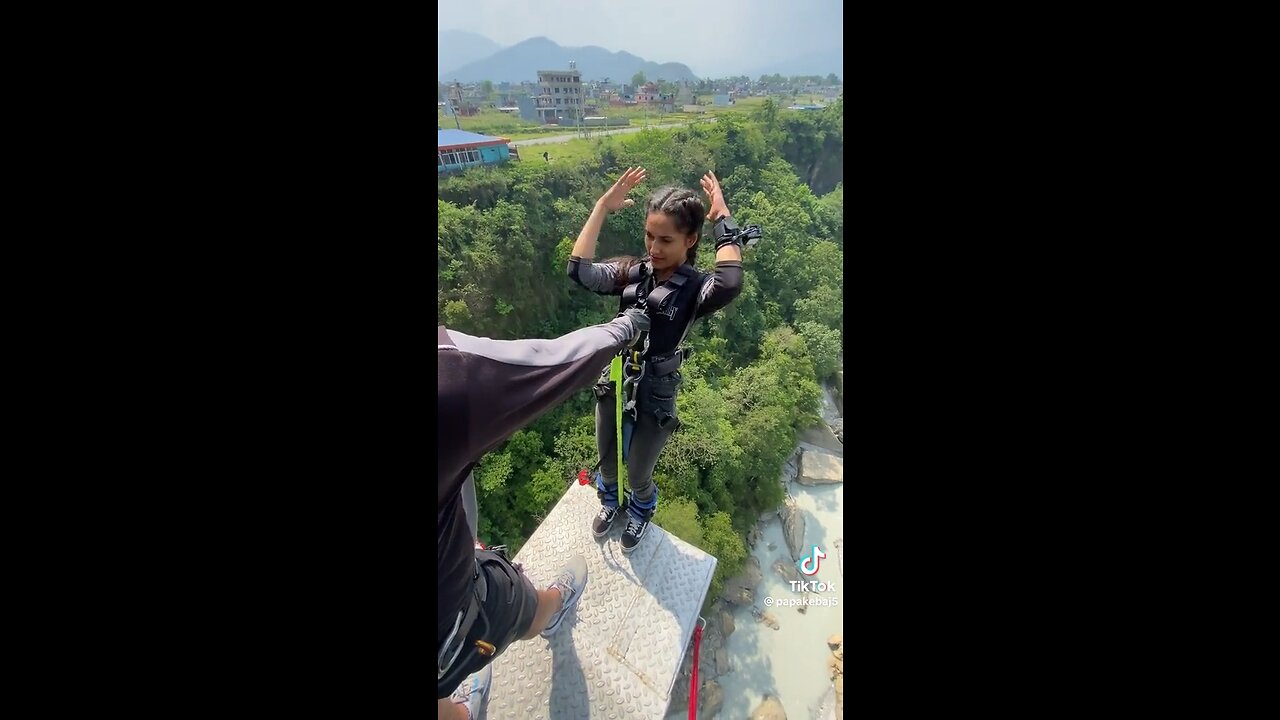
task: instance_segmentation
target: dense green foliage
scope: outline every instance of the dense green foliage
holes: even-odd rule
[[[650,178],[634,195],[637,204],[608,218],[595,257],[643,254],[643,192],[671,183],[697,189],[699,177],[710,168],[721,178],[728,205],[740,223],[760,223],[766,237],[744,257],[745,289],[733,304],[696,326],[687,341],[696,351],[682,369],[686,382],[677,402],[683,426],[664,450],[654,475],[662,496],[654,522],[720,558],[710,598],[719,595],[724,578],[737,573],[748,555],[743,537],[761,513],[782,501],[781,468],[796,443],[796,431],[815,421],[820,401],[819,380],[836,369],[843,335],[843,189],[838,183],[843,161],[843,110],[841,102],[819,112],[789,112],[769,102],[753,117],[726,117],[713,124],[611,137],[598,141],[594,158],[577,164],[515,163],[449,177],[439,181],[438,272],[438,322],[468,333],[502,339],[557,336],[586,325],[607,321],[617,311],[617,300],[584,291],[565,277],[566,257],[595,200],[626,166],[644,165]],[[592,394],[585,391],[518,433],[477,467],[481,539],[518,550],[579,470],[596,463]],[[697,265],[708,270],[715,264],[712,243],[702,242]],[[574,484],[570,492],[591,492]]]

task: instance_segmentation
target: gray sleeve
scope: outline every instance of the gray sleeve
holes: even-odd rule
[[[621,295],[622,289],[617,287],[617,280],[619,264],[615,262],[595,264],[590,260],[572,256],[568,260],[567,273],[570,278],[583,287],[599,294],[610,295]]]
[[[609,362],[637,332],[631,319],[623,316],[608,323],[587,327],[554,339],[498,340],[478,337],[439,327],[438,428],[438,470],[443,483],[463,482],[467,467],[506,439],[573,395],[594,385]],[[442,493],[455,492],[457,487],[440,488]]]
[[[537,369],[545,369],[574,364],[603,351],[616,352],[636,333],[632,321],[624,316],[603,324],[586,327],[554,339],[497,340],[472,336],[450,329],[446,331],[459,351],[514,367]]]
[[[742,289],[743,271],[741,261],[716,261],[714,273],[708,275],[700,289],[697,317],[705,317],[726,306],[741,294]]]

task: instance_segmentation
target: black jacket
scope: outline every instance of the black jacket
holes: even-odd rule
[[[631,319],[625,317],[582,329],[553,340],[492,340],[438,327],[438,471],[438,560],[436,580],[439,588],[438,643],[448,634],[453,625],[474,572],[474,542],[465,515],[460,490],[469,473],[481,457],[559,403],[596,382],[602,368],[637,334]]]
[[[689,300],[701,298],[694,304],[680,297],[675,298],[670,316],[651,316],[651,323],[648,356],[656,358],[670,354],[680,342],[686,326],[693,320],[706,316],[726,306],[741,293],[743,272],[741,261],[717,261],[713,274],[695,271],[694,285],[698,295],[690,295]],[[567,269],[569,277],[584,288],[603,295],[622,295],[624,289],[618,284],[619,262],[596,263],[571,255]],[[696,316],[692,316],[696,305]]]

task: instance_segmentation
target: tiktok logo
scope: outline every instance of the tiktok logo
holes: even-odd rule
[[[810,576],[814,575],[819,571],[820,560],[827,557],[826,553],[822,551],[819,546],[814,545],[809,556],[803,558],[798,564],[800,570],[802,574]]]

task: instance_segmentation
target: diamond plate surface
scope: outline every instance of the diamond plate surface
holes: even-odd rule
[[[607,537],[597,541],[589,527],[600,506],[593,486],[572,485],[515,557],[538,589],[545,588],[569,556],[582,553],[588,564],[588,581],[581,599],[555,636],[515,642],[493,662],[493,678],[486,716],[492,720],[585,720],[662,719],[669,705],[671,690],[711,581],[717,559],[651,524],[635,552],[625,557],[621,551],[620,536],[627,519],[620,515]]]

